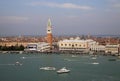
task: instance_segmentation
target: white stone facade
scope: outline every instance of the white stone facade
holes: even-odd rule
[[[28,44],[25,50],[26,51],[31,51],[44,52],[50,52],[50,44],[48,43],[43,42],[39,43],[32,43]]]
[[[91,39],[83,40],[81,40],[77,38],[75,39],[71,38],[71,39],[68,40],[68,39],[63,40],[58,42],[60,52],[61,51],[77,51],[86,52],[86,53],[90,51],[99,52],[104,52],[105,50],[105,46],[101,45],[99,45],[99,43]]]
[[[106,53],[114,54],[118,54],[119,52],[119,47],[120,49],[119,45],[120,44],[116,45],[106,45],[105,52]]]
[[[99,52],[104,52],[105,50],[105,46],[103,45],[99,45],[99,43],[93,40],[89,39],[88,42],[88,46],[90,51]]]
[[[88,52],[88,42],[85,40],[81,40],[77,38],[76,39],[70,38],[72,39],[66,39],[58,42],[59,50],[60,51],[69,51],[70,53],[70,51],[83,52]]]
[[[41,42],[43,43],[38,43],[37,46],[37,51],[42,52],[50,52],[50,44],[49,43]]]
[[[99,52],[105,52],[105,46],[101,45],[91,45],[90,47],[90,51]]]
[[[24,50],[25,51],[37,51],[37,43],[29,43]]]

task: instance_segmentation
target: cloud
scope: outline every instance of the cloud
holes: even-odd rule
[[[120,0],[107,0],[109,5],[110,5],[111,8],[120,8]]]
[[[42,6],[55,7],[60,8],[73,9],[77,9],[86,10],[90,10],[94,8],[90,6],[83,6],[71,3],[61,3],[63,4],[49,2],[33,2],[29,5],[35,6],[39,6],[37,5]]]
[[[116,8],[120,8],[120,3],[116,4],[114,4],[113,7]]]
[[[29,19],[27,17],[15,16],[0,16],[0,24],[14,24],[23,23]]]

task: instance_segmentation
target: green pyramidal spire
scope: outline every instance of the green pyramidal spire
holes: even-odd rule
[[[48,21],[48,25],[47,23],[48,27],[51,27],[51,21],[49,17]]]

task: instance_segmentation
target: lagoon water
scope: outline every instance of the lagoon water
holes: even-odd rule
[[[109,56],[97,56],[97,58],[96,59],[92,59],[92,57],[88,55],[77,55],[73,57],[69,54],[65,55],[66,54],[58,54],[60,55],[54,54],[49,55],[47,54],[0,54],[0,81],[120,81],[120,59],[117,59],[117,57]],[[56,68],[56,70],[59,70],[60,68],[65,67],[71,70],[71,72],[70,73],[58,74],[57,75],[56,71],[50,71],[40,70],[40,67],[44,67],[47,66],[51,66]],[[118,60],[114,61],[108,61],[109,58],[115,58]],[[23,64],[21,66],[17,65],[15,65],[15,61],[16,63],[17,61]]]

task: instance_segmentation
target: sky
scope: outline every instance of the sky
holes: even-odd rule
[[[120,35],[120,0],[0,0],[0,36],[4,36],[21,35],[46,35],[46,31],[48,19],[51,18],[52,28],[53,35]]]

